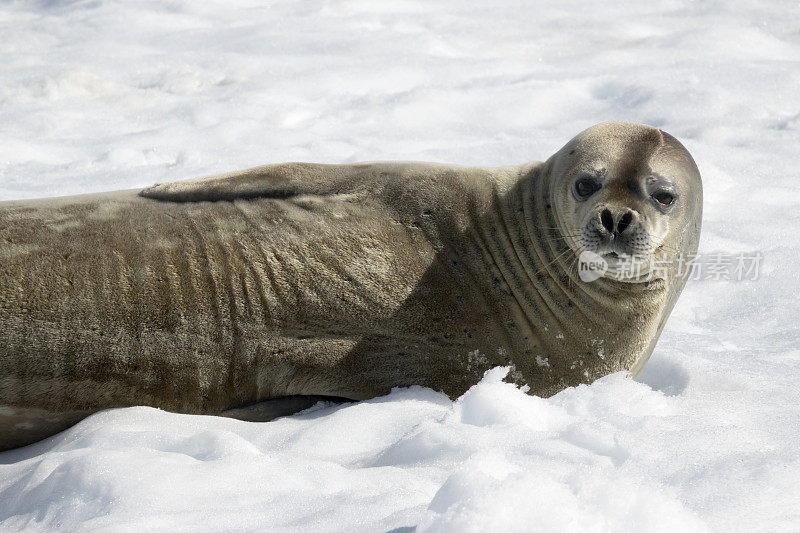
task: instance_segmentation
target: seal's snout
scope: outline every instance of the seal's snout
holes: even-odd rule
[[[653,240],[641,214],[637,211],[626,206],[618,206],[603,204],[596,208],[578,234],[580,249],[602,254],[612,253],[633,256],[642,256],[647,255],[653,250]]]
[[[597,229],[600,234],[608,238],[619,237],[627,231],[631,233],[630,228],[635,225],[638,220],[638,213],[629,209],[624,209],[614,212],[608,208],[604,208],[599,212],[598,216],[600,223]]]

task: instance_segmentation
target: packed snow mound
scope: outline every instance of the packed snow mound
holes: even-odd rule
[[[346,529],[374,531],[416,526],[418,531],[506,531],[561,530],[565,528],[651,531],[702,530],[700,518],[678,499],[676,489],[665,487],[675,466],[654,464],[648,445],[666,430],[675,432],[676,400],[618,374],[545,400],[528,395],[502,380],[509,368],[495,368],[458,400],[418,387],[396,390],[388,396],[355,404],[318,405],[298,415],[263,424],[206,416],[177,415],[146,407],[112,410],[96,414],[61,434],[37,445],[0,456],[9,464],[0,467],[0,519],[3,526],[69,530],[77,528],[139,531],[173,528],[212,530],[303,529],[311,531]]]
[[[768,511],[771,524],[789,526],[796,517],[796,482],[800,467],[794,442],[782,442],[763,428],[753,432],[751,400],[734,394],[702,406],[702,390],[684,398],[658,391],[618,373],[542,400],[502,380],[509,368],[495,368],[456,402],[425,388],[397,389],[387,396],[353,404],[319,404],[299,414],[267,423],[251,423],[217,417],[173,414],[146,407],[111,410],[94,415],[61,434],[27,448],[0,454],[0,524],[8,529],[141,531],[166,530],[380,531],[414,527],[419,531],[706,531],[708,522],[718,526],[759,526]]]

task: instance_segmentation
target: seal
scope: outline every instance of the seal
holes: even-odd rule
[[[266,420],[307,407],[320,398],[359,400],[386,394],[394,387],[421,385],[458,397],[494,366],[511,365],[510,379],[542,397],[622,369],[637,373],[649,356],[687,277],[673,259],[697,250],[702,206],[701,178],[691,155],[675,138],[653,127],[612,121],[581,132],[547,161],[497,168],[397,162],[332,165],[293,163],[263,166],[227,175],[158,185],[144,190],[0,203],[0,450],[18,447],[52,435],[95,411],[142,404],[172,411]],[[586,253],[605,265],[595,280],[582,280],[581,270]]]

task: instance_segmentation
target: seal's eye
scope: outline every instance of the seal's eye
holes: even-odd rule
[[[577,197],[584,200],[596,192],[601,188],[600,184],[595,179],[585,176],[578,179],[575,184],[575,190]]]
[[[665,206],[669,206],[673,203],[675,199],[675,195],[668,191],[657,191],[652,194],[653,199],[654,199],[659,203]]]

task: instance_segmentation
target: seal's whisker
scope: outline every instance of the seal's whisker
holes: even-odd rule
[[[568,253],[572,251],[571,249],[566,249],[560,253],[555,256],[552,260],[547,263],[540,269],[535,272],[535,275],[538,275],[542,273],[549,267],[555,263],[559,259]]]

